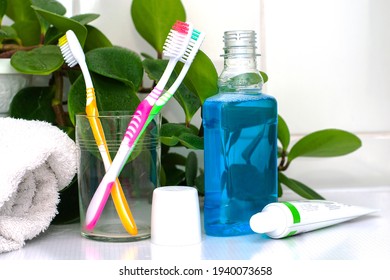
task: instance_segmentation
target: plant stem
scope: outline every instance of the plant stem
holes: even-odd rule
[[[142,87],[137,91],[140,93],[145,94],[149,93],[154,89],[151,87],[146,87],[148,88]]]
[[[55,85],[55,95],[52,101],[52,107],[56,117],[56,122],[58,126],[66,126],[66,119],[65,114],[62,103],[63,93],[63,76],[62,76],[60,71],[56,71],[52,74],[54,75]]]
[[[281,160],[278,167],[278,171],[283,171],[287,170],[287,169],[289,166],[290,162],[288,160],[287,156],[287,152],[286,150],[282,150],[281,156]]]
[[[32,46],[22,46],[15,44],[4,44],[1,46],[0,53],[0,58],[9,58],[17,51],[21,50],[28,51],[38,47],[40,47],[40,45]]]

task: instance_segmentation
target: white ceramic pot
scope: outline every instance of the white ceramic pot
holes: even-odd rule
[[[9,109],[11,101],[18,91],[25,87],[30,85],[32,77],[32,75],[28,75],[19,73],[12,67],[10,63],[10,59],[4,58],[0,58],[0,117],[5,117],[9,115]]]

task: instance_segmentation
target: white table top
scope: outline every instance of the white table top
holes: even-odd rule
[[[359,260],[390,259],[390,186],[377,186],[379,187],[327,189],[318,190],[326,199],[348,204],[378,209],[379,212],[337,225],[307,233],[283,239],[274,240],[259,234],[235,237],[214,237],[203,235],[203,241],[200,245],[176,248],[154,245],[148,240],[124,243],[112,243],[89,240],[81,237],[78,223],[67,225],[51,225],[48,230],[37,237],[27,242],[23,248],[17,251],[0,254],[0,260],[159,260],[175,259],[186,260],[307,260]],[[282,200],[289,200],[300,199],[295,195],[287,192]]]

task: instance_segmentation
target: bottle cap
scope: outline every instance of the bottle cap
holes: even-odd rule
[[[280,224],[280,215],[278,215],[278,213],[271,211],[264,211],[253,215],[250,220],[250,226],[253,231],[257,233],[266,233],[271,232],[278,229],[278,228]]]
[[[197,244],[201,242],[201,232],[200,213],[198,193],[195,187],[177,186],[165,186],[156,188],[153,192],[152,205],[151,228],[151,242],[158,245],[163,245],[180,246]]]

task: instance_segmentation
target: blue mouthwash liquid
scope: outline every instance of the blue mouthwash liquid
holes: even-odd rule
[[[204,145],[205,184],[204,225],[206,234],[214,236],[231,236],[249,234],[254,232],[250,229],[249,222],[251,216],[261,211],[265,205],[277,201],[277,103],[273,97],[257,92],[244,92],[220,93],[206,100],[203,106]]]

